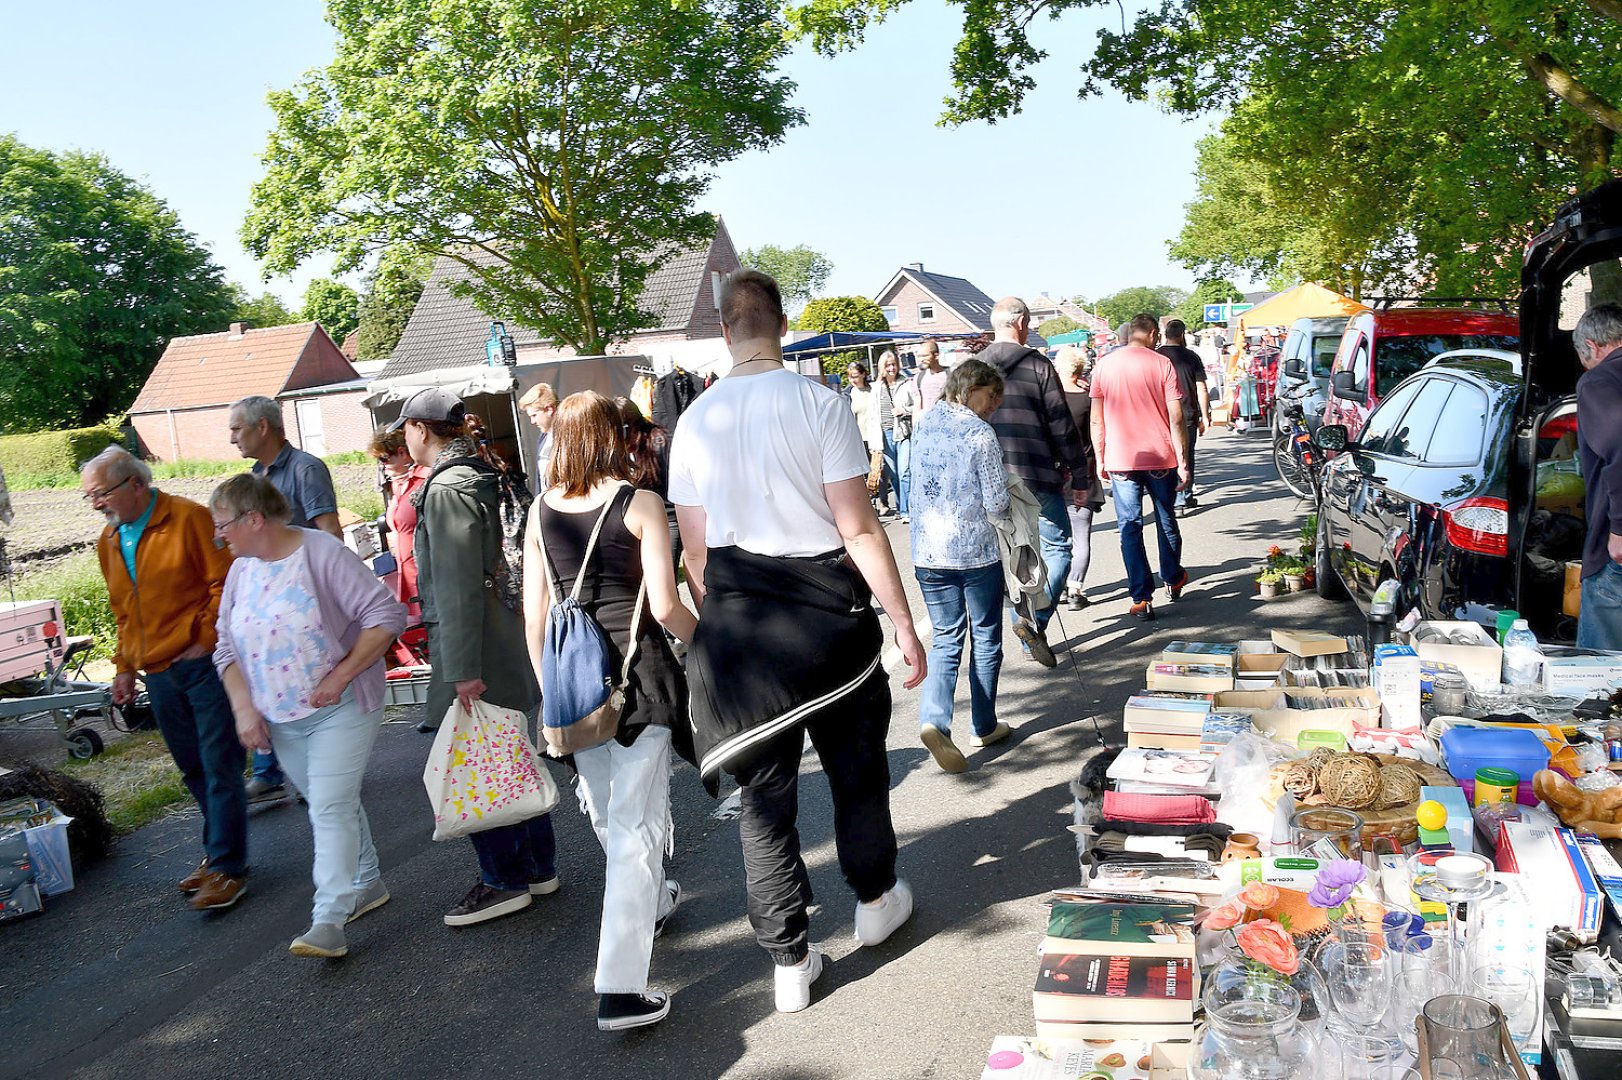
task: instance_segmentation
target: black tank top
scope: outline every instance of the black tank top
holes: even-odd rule
[[[579,601],[605,631],[616,670],[622,664],[637,596],[643,579],[640,542],[629,531],[624,518],[635,490],[626,486],[610,498],[610,506],[581,584]],[[663,726],[686,725],[686,682],[660,627],[645,603],[638,632],[639,644],[627,690],[626,711],[622,714],[619,741],[628,746],[639,727],[651,723]],[[569,595],[602,507],[572,513],[555,509],[542,498],[537,499],[541,542],[553,565],[562,595]]]

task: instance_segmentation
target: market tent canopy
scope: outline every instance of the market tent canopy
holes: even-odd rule
[[[894,342],[921,341],[926,335],[916,333],[899,331],[873,332],[836,332],[823,333],[785,347],[782,352],[786,357],[801,354],[810,354],[853,346],[860,347]]]
[[[1086,329],[1077,330],[1047,338],[1048,346],[1060,346],[1068,344],[1087,344],[1093,336],[1093,331]]]
[[[1248,328],[1258,326],[1279,326],[1287,328],[1298,319],[1307,317],[1350,316],[1368,310],[1366,306],[1339,293],[1314,283],[1306,283],[1279,294],[1239,315],[1239,340],[1242,340]]]

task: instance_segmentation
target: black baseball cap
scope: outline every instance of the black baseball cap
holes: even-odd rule
[[[439,422],[463,423],[466,411],[464,403],[453,393],[441,387],[431,387],[418,391],[405,401],[399,417],[390,427],[390,431],[401,429],[408,420]]]

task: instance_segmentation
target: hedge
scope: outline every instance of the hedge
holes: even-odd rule
[[[88,428],[0,436],[0,469],[4,470],[8,486],[14,490],[77,485],[80,466],[108,446],[123,444],[123,431],[119,425],[111,422]]]

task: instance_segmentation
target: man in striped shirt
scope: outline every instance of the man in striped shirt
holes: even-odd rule
[[[1010,296],[998,301],[991,313],[994,341],[976,357],[1002,372],[1005,382],[1003,403],[989,419],[999,438],[1008,472],[1023,479],[1040,503],[1039,524],[1042,554],[1048,573],[1048,606],[1028,618],[1016,611],[1012,615],[1015,632],[1032,658],[1048,668],[1057,663],[1046,637],[1046,627],[1064,590],[1071,561],[1071,528],[1063,497],[1066,475],[1083,466],[1083,447],[1053,364],[1043,353],[1026,346],[1031,314],[1023,299]]]

